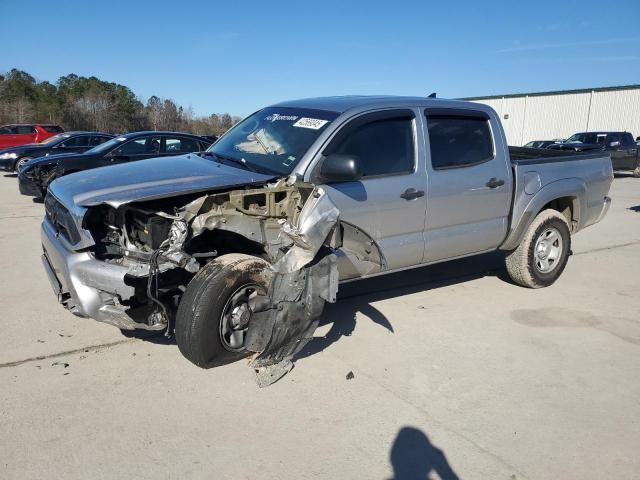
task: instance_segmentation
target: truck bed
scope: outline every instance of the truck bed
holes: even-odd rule
[[[594,158],[608,157],[609,153],[600,151],[596,152],[576,152],[569,150],[557,150],[543,149],[523,147],[509,146],[509,153],[512,164],[525,165],[527,164],[542,163],[563,162],[575,160],[584,160]]]
[[[540,149],[520,147],[509,147],[514,184],[512,219],[509,236],[502,248],[507,249],[515,248],[518,244],[512,242],[513,238],[519,238],[518,233],[513,230],[528,224],[531,218],[540,211],[549,200],[561,198],[573,205],[574,219],[568,219],[573,233],[598,221],[603,211],[603,202],[608,192],[613,176],[610,153],[601,151],[584,153],[568,151]]]

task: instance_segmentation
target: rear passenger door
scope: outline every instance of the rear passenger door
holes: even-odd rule
[[[425,114],[428,150],[427,173],[428,178],[427,195],[427,214],[425,234],[425,262],[434,262],[497,248],[504,239],[507,231],[512,187],[510,162],[504,145],[496,145],[495,138],[489,116],[481,111],[461,109],[426,109]]]
[[[25,125],[14,126],[15,137],[17,145],[33,143],[35,142],[37,132],[35,128],[36,127]]]
[[[323,186],[340,211],[340,219],[356,226],[377,242],[390,270],[421,264],[424,251],[424,240],[423,236],[426,205],[426,179],[423,161],[422,137],[417,130],[415,112],[410,109],[388,110],[362,115],[352,120],[339,130],[322,153],[325,157],[330,154],[342,154],[359,157],[364,175],[359,181],[329,183]],[[349,278],[366,272],[357,273],[348,261],[341,257],[339,266],[341,278]]]

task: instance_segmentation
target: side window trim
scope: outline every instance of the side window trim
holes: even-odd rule
[[[496,144],[494,136],[494,131],[490,116],[485,112],[480,110],[447,108],[424,108],[425,131],[425,135],[429,143],[428,155],[429,159],[429,164],[434,171],[439,171],[474,167],[491,161],[496,159]],[[433,164],[433,158],[431,152],[431,138],[429,130],[429,116],[441,116],[482,119],[487,122],[490,138],[492,151],[491,156],[474,162],[457,165],[452,165],[435,167]]]
[[[411,120],[412,136],[413,165],[411,169],[404,171],[363,176],[362,180],[382,178],[407,175],[412,175],[417,171],[419,150],[417,143],[418,139],[417,134],[417,124],[414,110],[409,108],[394,108],[370,112],[366,112],[346,121],[335,133],[321,150],[321,158],[314,168],[314,176],[318,174],[325,157],[350,134],[362,126],[379,121],[407,118]]]

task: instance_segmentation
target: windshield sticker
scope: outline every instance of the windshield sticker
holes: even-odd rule
[[[296,123],[293,124],[294,127],[307,128],[317,130],[321,128],[328,123],[328,120],[309,118],[304,117],[299,119]]]
[[[289,166],[297,159],[293,156],[289,156],[284,162],[283,160],[283,165],[288,167]]]
[[[298,119],[298,117],[296,116],[286,115],[282,115],[275,113],[264,118],[267,120],[272,122],[279,121],[294,121]]]

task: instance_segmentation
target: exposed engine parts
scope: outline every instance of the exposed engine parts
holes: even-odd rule
[[[119,322],[120,327],[172,331],[172,323],[177,307],[193,276],[207,263],[225,254],[243,252],[265,259],[273,272],[269,291],[253,299],[250,308],[243,305],[243,328],[247,329],[243,349],[253,354],[251,362],[259,386],[267,386],[291,370],[293,357],[312,336],[326,301],[335,303],[338,286],[337,248],[342,247],[344,232],[348,232],[346,242],[354,245],[352,254],[382,270],[385,261],[371,238],[348,224],[341,226],[337,208],[321,188],[289,178],[258,188],[240,189],[201,196],[125,205],[115,208],[103,205],[90,209],[85,219],[86,226],[96,241],[95,256],[101,260],[126,267],[125,283],[133,287],[136,293],[129,298],[114,298],[114,306],[131,318],[129,324]]]

